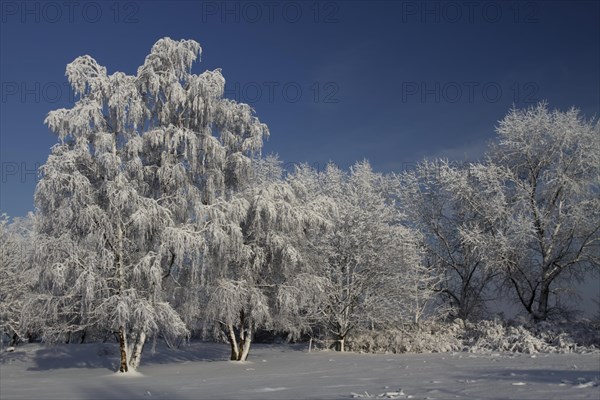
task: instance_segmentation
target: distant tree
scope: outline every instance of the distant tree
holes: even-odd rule
[[[51,326],[59,326],[59,331],[84,329],[88,327],[118,332],[121,358],[119,370],[123,372],[137,368],[147,335],[186,336],[188,332],[184,322],[170,304],[171,289],[179,286],[179,278],[202,281],[205,264],[207,221],[218,199],[233,191],[248,173],[252,155],[259,151],[268,130],[253,114],[249,106],[223,98],[224,80],[219,70],[205,72],[199,75],[191,74],[191,67],[201,50],[198,42],[165,38],[158,41],[134,77],[118,72],[111,75],[90,56],[80,57],[67,66],[67,77],[79,98],[72,109],[62,109],[50,112],[45,122],[60,139],[42,170],[43,176],[36,189],[36,203],[40,217],[39,232],[42,236],[36,255],[42,294],[39,303],[45,309]]]
[[[329,216],[331,225],[325,234],[313,237],[310,251],[314,253],[311,261],[280,296],[286,295],[279,300],[291,303],[298,314],[304,313],[316,318],[334,337],[337,343],[336,349],[344,352],[346,340],[352,332],[370,326],[385,327],[403,320],[407,317],[414,321],[418,321],[423,311],[424,305],[431,300],[433,291],[428,282],[428,271],[421,270],[422,279],[415,279],[414,268],[421,268],[418,233],[402,225],[402,216],[386,193],[388,182],[382,175],[373,172],[369,164],[365,162],[355,164],[349,175],[330,164],[320,177],[320,189],[330,200],[333,206]],[[419,299],[408,288],[409,284],[423,297]]]
[[[28,314],[26,307],[27,302],[31,300],[34,278],[31,266],[33,249],[35,245],[34,230],[34,217],[31,213],[25,218],[17,218],[11,222],[9,217],[5,214],[0,214],[0,334],[5,334],[10,338],[9,345],[15,345],[26,336],[28,328],[32,325],[34,317]]]
[[[574,107],[566,112],[549,110],[545,102],[524,110],[513,109],[499,124],[497,143],[490,152],[491,161],[509,171],[508,177],[504,179],[506,198],[504,213],[503,234],[488,235],[487,255],[503,269],[506,284],[527,312],[536,321],[545,320],[559,310],[557,300],[560,290],[559,282],[570,282],[583,279],[586,270],[600,268],[600,123],[596,120],[585,120]]]
[[[402,207],[408,215],[408,220],[424,235],[425,255],[426,263],[440,273],[444,278],[437,288],[442,301],[450,305],[450,315],[464,320],[481,318],[485,313],[487,296],[491,293],[491,284],[498,273],[486,259],[485,254],[478,245],[469,239],[471,232],[490,232],[494,227],[497,217],[492,209],[502,192],[501,186],[494,191],[486,174],[491,171],[478,164],[454,165],[444,160],[420,163],[414,171],[407,172],[399,176],[398,193]]]

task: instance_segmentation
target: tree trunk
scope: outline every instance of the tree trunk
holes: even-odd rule
[[[8,345],[9,347],[13,347],[18,345],[17,344],[19,343],[19,335],[15,332],[12,336],[12,337]]]
[[[146,338],[146,333],[143,331],[141,331],[138,336],[136,340],[135,344],[133,348],[129,365],[132,370],[136,370],[139,366],[141,359],[142,352],[145,344]]]
[[[239,332],[239,341],[232,324],[227,324],[227,337],[231,347],[231,351],[230,360],[235,361],[246,361],[249,354],[250,349],[253,336],[251,328],[244,329],[243,327],[240,327]]]
[[[125,289],[125,280],[123,262],[123,235],[120,221],[117,224],[117,247],[115,257],[115,265],[118,276],[119,288],[119,295],[123,296]],[[121,325],[119,328],[120,363],[119,371],[124,373],[129,371],[128,361],[128,353],[130,350],[128,347],[125,326]],[[113,143],[113,152],[116,154],[115,148]]]
[[[240,353],[235,332],[233,326],[234,325],[228,324],[227,327],[227,336],[231,346],[231,353],[230,360],[236,361],[239,360],[240,354]]]
[[[128,368],[127,345],[126,334],[124,326],[119,326],[119,336],[120,358],[120,365],[119,372],[123,373],[128,372],[129,368]]]
[[[343,352],[345,351],[345,337],[344,337],[340,335],[337,340],[336,347],[336,351]]]
[[[546,320],[548,316],[548,306],[550,291],[549,284],[544,283],[541,288],[540,295],[538,302],[537,310],[533,315],[535,322],[538,322]]]
[[[252,338],[252,332],[251,328],[248,328],[245,332],[245,333],[242,340],[241,341],[241,348],[242,346],[241,353],[239,359],[239,361],[246,361],[248,356],[251,344]]]

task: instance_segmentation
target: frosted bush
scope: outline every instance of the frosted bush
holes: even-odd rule
[[[460,351],[477,352],[510,352],[531,354],[538,353],[573,353],[600,352],[600,334],[588,320],[575,323],[540,323],[536,324],[518,323],[510,323],[494,320],[485,320],[474,323],[458,320],[452,323],[430,322],[424,323],[417,327],[413,326],[375,331],[361,331],[350,338],[348,348],[352,351],[370,353],[423,353]]]
[[[460,330],[459,326],[455,324],[424,323],[419,326],[411,326],[400,329],[390,329],[379,331],[363,331],[353,336],[349,342],[349,349],[356,352],[379,353],[424,353],[443,352],[460,351],[463,346],[458,334]]]
[[[585,321],[574,323],[553,323],[545,322],[533,325],[525,324],[512,325],[497,321],[481,321],[476,323],[467,323],[465,327],[464,338],[465,345],[469,351],[504,351],[526,353],[544,352],[549,353],[563,353],[597,351],[600,347],[600,334],[589,324]]]

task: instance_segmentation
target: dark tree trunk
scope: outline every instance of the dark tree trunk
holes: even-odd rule
[[[543,284],[540,292],[540,296],[538,300],[538,304],[537,309],[533,316],[535,321],[536,322],[545,321],[548,316],[548,305],[550,293],[550,288],[548,284]]]
[[[343,352],[345,351],[345,336],[341,335],[338,335],[336,343],[336,348],[335,346],[336,351]]]
[[[12,337],[8,345],[9,347],[12,346],[17,346],[20,340],[19,335],[15,332],[12,336]]]
[[[119,372],[128,372],[127,348],[125,329],[122,325],[119,329],[119,336],[120,358],[120,365]]]

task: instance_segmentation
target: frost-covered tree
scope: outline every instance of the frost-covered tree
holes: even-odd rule
[[[31,298],[34,281],[31,265],[32,252],[35,245],[34,228],[34,217],[31,213],[25,218],[17,218],[11,222],[7,214],[1,214],[0,219],[0,334],[5,334],[10,338],[9,345],[16,345],[27,333],[27,328],[33,324],[35,316],[29,315],[26,305]]]
[[[207,303],[202,316],[217,329],[221,330],[231,346],[231,359],[241,361],[247,359],[254,333],[260,328],[285,329],[294,328],[284,324],[281,317],[287,310],[276,300],[278,291],[297,275],[302,258],[299,249],[304,243],[306,229],[316,229],[324,223],[323,218],[313,209],[314,202],[301,197],[288,182],[283,179],[279,160],[270,158],[254,163],[252,177],[244,189],[239,191],[227,202],[220,203],[208,227],[212,240],[210,258],[213,268],[206,295]]]
[[[281,300],[291,303],[297,314],[305,313],[315,317],[335,337],[337,350],[343,351],[347,339],[352,332],[364,328],[389,326],[404,320],[417,321],[421,316],[425,306],[431,299],[433,293],[427,270],[420,270],[422,279],[415,279],[414,268],[421,268],[418,233],[405,227],[402,223],[403,217],[393,202],[388,190],[389,180],[373,171],[367,161],[354,165],[349,174],[330,164],[319,177],[319,193],[325,195],[333,205],[327,215],[331,225],[325,234],[312,237],[309,250],[313,255],[302,271],[280,296],[285,295]],[[417,296],[407,287],[410,285],[418,292]]]
[[[575,108],[567,112],[549,111],[545,102],[525,110],[512,110],[500,123],[498,130],[499,139],[483,163],[473,164],[464,169],[450,167],[447,162],[424,163],[413,173],[405,174],[405,202],[407,209],[428,239],[428,252],[441,267],[453,276],[441,289],[455,306],[461,318],[470,317],[481,304],[489,282],[499,273],[504,277],[504,286],[535,320],[543,320],[559,309],[559,293],[569,291],[573,279],[580,279],[588,268],[598,268],[600,216],[599,180],[600,156],[600,125],[594,120],[586,121]]]
[[[494,229],[496,215],[490,209],[502,194],[502,187],[493,188],[486,176],[488,169],[476,164],[456,166],[445,160],[439,160],[432,162],[421,162],[416,169],[398,176],[398,196],[411,224],[424,235],[425,259],[427,264],[442,274],[444,278],[437,289],[443,302],[450,305],[452,316],[466,320],[483,316],[487,297],[490,293],[490,284],[498,273],[485,259],[485,255],[477,245],[467,238],[473,230],[487,232]]]
[[[571,284],[573,279],[582,279],[587,268],[598,269],[600,264],[600,123],[596,120],[587,120],[574,108],[565,112],[549,110],[545,102],[524,110],[514,109],[501,121],[497,130],[499,138],[491,153],[491,161],[509,171],[509,176],[504,179],[506,198],[502,234],[491,235],[479,242],[483,245],[487,242],[487,253],[504,271],[507,285],[527,312],[537,321],[546,319],[558,310],[557,302],[562,283]]]
[[[121,356],[120,372],[137,368],[147,335],[185,336],[188,332],[183,321],[168,301],[173,294],[167,291],[180,286],[180,279],[202,281],[205,268],[207,224],[216,203],[235,190],[248,173],[253,154],[259,152],[268,130],[254,115],[250,106],[223,98],[224,80],[219,70],[192,75],[191,68],[201,51],[200,44],[190,40],[176,41],[166,38],[156,43],[134,77],[117,71],[111,75],[90,56],[80,57],[67,66],[66,75],[79,98],[72,109],[60,109],[49,113],[45,123],[60,137],[42,170],[43,176],[36,189],[36,203],[40,217],[39,231],[42,236],[36,256],[42,293],[39,300],[49,318],[49,327],[58,326],[60,331],[90,328],[118,332]]]

